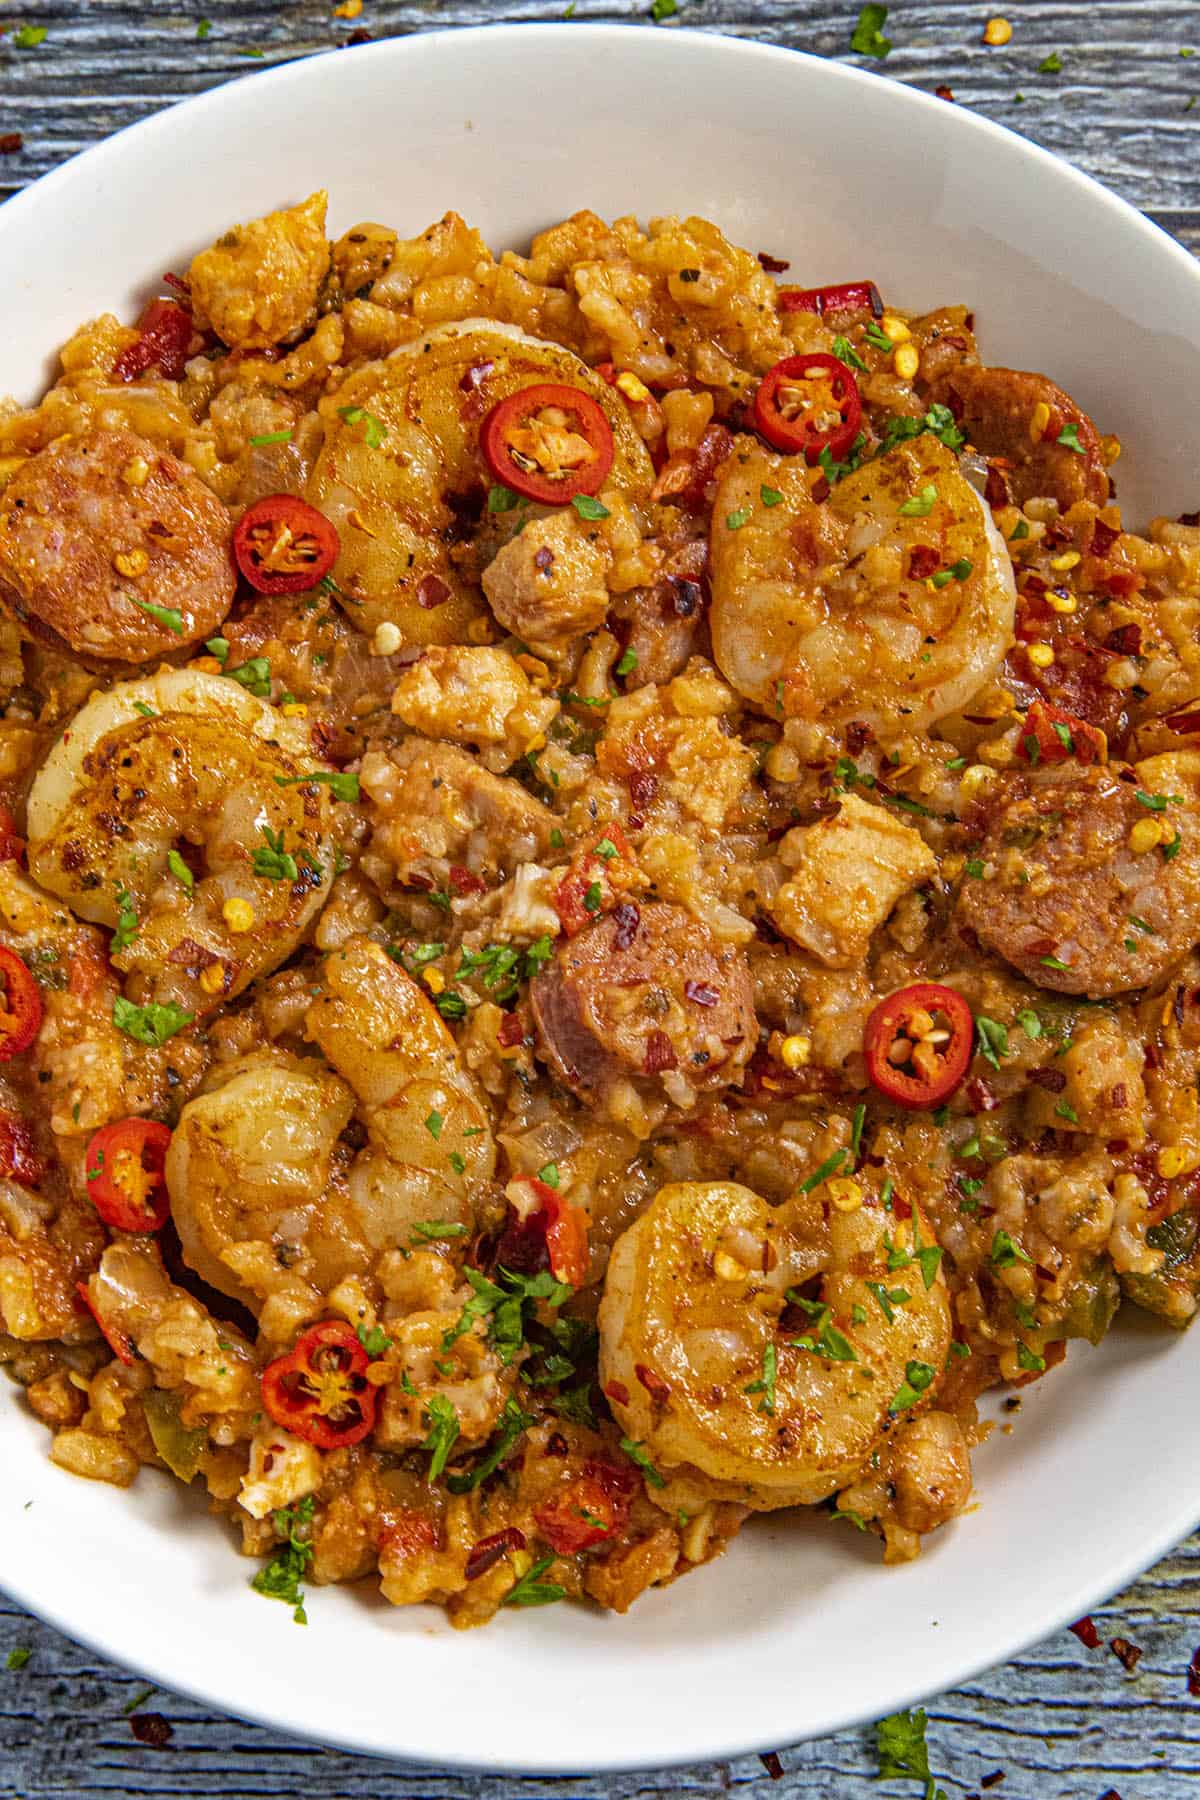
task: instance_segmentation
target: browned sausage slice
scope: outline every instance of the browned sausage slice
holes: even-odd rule
[[[1164,795],[1148,794],[1134,781],[1119,780],[1110,768],[1077,769],[1035,784],[1017,776],[992,815],[983,844],[972,853],[986,873],[963,880],[956,916],[980,941],[1041,987],[1098,998],[1145,986],[1155,980],[1200,939],[1200,820],[1193,795],[1155,809]],[[1167,818],[1177,837],[1178,850],[1160,845],[1138,851],[1130,839],[1139,822]]]
[[[10,480],[0,500],[0,597],[35,637],[87,660],[143,661],[175,651],[211,634],[226,616],[235,593],[236,577],[230,554],[231,522],[223,504],[188,466],[136,434],[123,430],[97,430],[57,441],[30,459]]]
[[[1011,501],[1021,505],[1034,496],[1052,496],[1063,510],[1083,499],[1101,507],[1109,498],[1109,484],[1097,430],[1090,418],[1060,387],[1043,374],[963,363],[937,376],[930,384],[930,397],[950,407],[967,438],[983,454],[1009,465],[1001,470]],[[1048,408],[1045,424],[1034,418],[1039,404]],[[1071,447],[1072,438],[1079,443],[1079,451]]]
[[[681,908],[655,901],[639,908],[628,901],[560,946],[554,959],[532,984],[531,999],[543,1054],[558,1079],[584,1100],[603,1102],[620,1082],[629,1082],[641,1093],[688,1105],[690,1094],[734,1083],[755,1048],[757,1032],[749,970],[741,950],[718,942],[703,924]]]

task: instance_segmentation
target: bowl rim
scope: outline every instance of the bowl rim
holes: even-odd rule
[[[796,49],[685,25],[661,30],[633,21],[610,23],[560,20],[438,28],[295,56],[268,68],[245,71],[151,114],[75,153],[0,206],[0,245],[10,222],[21,223],[38,208],[52,206],[58,191],[77,179],[81,165],[102,175],[108,161],[128,154],[131,143],[152,157],[157,139],[174,140],[192,121],[202,122],[230,103],[230,93],[312,79],[302,72],[348,53],[384,64],[440,54],[451,41],[460,55],[475,54],[504,40],[549,43],[568,31],[585,56],[639,34],[647,56],[800,64],[869,105],[871,96],[887,89],[895,104],[914,107],[916,117],[947,102],[879,71]],[[317,1730],[298,1702],[290,1714],[239,1696],[233,1705],[218,1681],[205,1679],[203,1663],[193,1660],[194,1674],[171,1667],[165,1686],[182,1696],[298,1740],[420,1768],[464,1773],[538,1777],[637,1772],[739,1757],[839,1732],[972,1681],[1119,1591],[1200,1525],[1200,1497],[1181,1497],[1149,1539],[1106,1568],[1070,1606],[1030,1599],[1023,1623],[989,1645],[988,1654],[957,1664],[947,1684],[930,1687],[929,1680],[899,1683],[877,1702],[866,1696],[846,1704],[816,1731],[771,1743],[739,1735],[735,1725],[707,1727],[704,1742],[648,1759],[623,1755],[618,1741],[602,1759],[499,1755],[484,1757],[419,1750],[396,1751],[363,1742],[335,1724]],[[959,108],[952,130],[976,142],[1015,145],[1023,157],[1123,219],[1125,229],[1144,241],[1149,254],[1172,262],[1194,286],[1200,306],[1200,263],[1162,227],[1127,200],[1046,148],[971,109]],[[163,1667],[131,1658],[118,1630],[79,1623],[66,1602],[45,1599],[14,1570],[0,1571],[0,1590],[79,1645],[161,1684]]]

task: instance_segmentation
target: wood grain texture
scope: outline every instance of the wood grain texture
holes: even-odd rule
[[[505,1800],[519,1789],[531,1799],[636,1800],[641,1796],[775,1795],[787,1800],[896,1800],[919,1791],[916,1783],[876,1785],[870,1733],[852,1731],[783,1752],[785,1779],[772,1783],[757,1758],[654,1775],[514,1783],[407,1770],[311,1748],[161,1693],[144,1704],[171,1720],[175,1736],[163,1751],[137,1744],[123,1711],[143,1685],[0,1601],[0,1658],[17,1645],[33,1647],[27,1667],[0,1675],[0,1794],[36,1800],[108,1796],[189,1800]],[[947,84],[957,100],[1031,137],[1100,178],[1200,254],[1200,4],[1195,0],[1004,0],[917,5],[895,0],[887,29],[894,45],[885,73],[930,90]],[[1187,1694],[1186,1667],[1200,1640],[1200,1538],[1199,1534],[1096,1616],[1101,1633],[1134,1639],[1145,1653],[1132,1677],[1106,1648],[1088,1652],[1066,1631],[929,1706],[931,1762],[950,1800],[988,1792],[1002,1800],[1099,1800],[1111,1788],[1124,1800],[1195,1800],[1200,1780],[1200,1699]],[[369,0],[354,26],[332,17],[332,0],[272,5],[243,0],[153,0],[136,7],[113,0],[0,0],[0,24],[48,26],[45,44],[24,52],[0,36],[0,133],[22,132],[23,149],[0,157],[0,198],[89,144],[174,100],[254,69],[340,44],[358,26],[378,37],[452,25],[561,18],[567,0]],[[646,29],[709,29],[844,57],[858,7],[815,0],[682,0],[678,21],[656,28],[646,20],[650,0],[576,0],[575,19],[641,21]],[[1004,50],[983,47],[981,29],[990,11],[1006,11],[1015,34]],[[319,1728],[320,1641],[313,1632],[314,1726]],[[1038,72],[1051,51],[1061,56],[1061,73]],[[1000,1769],[1004,1782],[983,1791],[981,1780]],[[205,40],[195,34],[202,14],[213,22]]]

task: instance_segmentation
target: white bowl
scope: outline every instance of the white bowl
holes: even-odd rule
[[[504,246],[585,205],[607,215],[700,212],[750,248],[792,257],[793,280],[872,276],[902,305],[970,301],[987,360],[1050,371],[1126,448],[1118,472],[1130,522],[1196,506],[1200,429],[1193,374],[1200,351],[1200,269],[1133,209],[1040,150],[967,111],[848,67],[703,34],[555,24],[419,36],[311,58],[228,85],[140,124],[63,167],[0,210],[0,389],[33,398],[56,347],[79,320],[109,308],[130,317],[155,281],[230,224],[328,186],[334,230],[369,217],[414,233],[451,206]],[[21,1602],[112,1657],[211,1704],[326,1742],[448,1766],[535,1773],[637,1768],[782,1745],[890,1711],[999,1662],[1114,1591],[1184,1535],[1200,1516],[1200,1332],[1179,1338],[1143,1319],[1125,1321],[1097,1352],[1074,1344],[1066,1367],[1026,1392],[1013,1434],[997,1433],[977,1459],[978,1510],[934,1538],[916,1564],[882,1570],[875,1544],[818,1516],[760,1520],[719,1563],[643,1600],[623,1619],[568,1605],[502,1617],[486,1631],[457,1634],[431,1609],[394,1610],[362,1590],[311,1593],[307,1631],[246,1585],[252,1570],[190,1495],[146,1471],[131,1494],[82,1483],[48,1465],[46,1433],[4,1394],[5,1481],[0,1485],[0,1582]]]

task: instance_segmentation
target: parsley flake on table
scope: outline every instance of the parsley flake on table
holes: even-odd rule
[[[862,6],[850,40],[850,48],[857,53],[880,60],[886,58],[892,47],[891,41],[881,34],[888,15],[888,6],[869,3]]]
[[[12,42],[15,48],[22,49],[32,49],[40,46],[46,39],[48,32],[48,28],[41,26],[26,25],[21,26],[13,35]]]
[[[1038,73],[1055,74],[1061,72],[1063,66],[1061,57],[1058,52],[1052,51],[1038,66]]]

